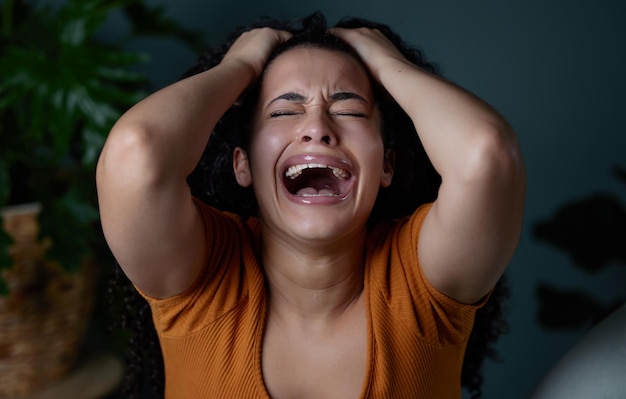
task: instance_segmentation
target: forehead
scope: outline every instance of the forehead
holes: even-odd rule
[[[336,50],[332,50],[314,47],[299,47],[289,50],[275,58],[267,67],[262,81],[262,93],[268,94],[275,91],[288,90],[306,90],[318,87],[324,87],[331,91],[338,90],[347,90],[358,91],[364,94],[371,95],[371,86],[369,76],[362,63],[349,54]]]

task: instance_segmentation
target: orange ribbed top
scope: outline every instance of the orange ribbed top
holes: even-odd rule
[[[148,298],[164,356],[166,381],[166,399],[236,398],[269,398],[262,378],[261,355],[267,296],[264,278],[255,249],[259,238],[259,225],[255,218],[243,223],[237,215],[219,212],[198,202],[209,231],[214,232],[207,244],[206,266],[192,287],[183,294],[163,300]],[[362,389],[362,398],[427,398],[444,399],[461,397],[460,377],[464,351],[478,305],[464,305],[438,292],[422,276],[417,255],[417,240],[420,226],[429,206],[423,206],[411,217],[398,222],[377,226],[368,235],[364,288],[368,327],[367,367]]]

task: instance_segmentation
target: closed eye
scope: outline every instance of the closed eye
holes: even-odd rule
[[[269,114],[269,117],[272,118],[281,117],[281,116],[300,115],[301,113],[302,112],[294,111],[280,110],[278,111],[274,111]]]
[[[344,111],[342,112],[337,112],[333,113],[333,115],[342,116],[348,116],[362,118],[366,116],[366,114],[362,112],[350,112]]]

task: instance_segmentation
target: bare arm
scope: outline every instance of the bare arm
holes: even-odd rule
[[[506,121],[487,104],[467,91],[408,62],[385,36],[376,30],[360,29],[351,30],[335,29],[335,33],[355,48],[374,76],[389,92],[412,119],[429,158],[442,177],[442,183],[437,199],[424,223],[419,243],[420,258],[425,275],[434,286],[448,295],[466,303],[473,303],[485,295],[497,282],[511,258],[520,236],[525,188],[525,175],[523,161],[515,134]]]
[[[153,297],[166,297],[178,294],[188,288],[198,274],[204,256],[206,235],[216,232],[205,232],[199,213],[193,203],[186,179],[196,166],[216,123],[249,84],[262,73],[267,56],[274,46],[287,38],[289,34],[268,29],[260,29],[243,34],[231,48],[220,64],[211,69],[173,84],[151,95],[126,112],[112,129],[99,160],[97,170],[97,185],[102,224],[106,239],[118,262],[134,284]]]

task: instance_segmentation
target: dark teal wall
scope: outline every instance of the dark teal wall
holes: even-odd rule
[[[498,1],[494,0],[400,1],[366,2],[362,0],[302,2],[273,0],[240,1],[154,0],[153,4],[163,4],[170,16],[186,26],[204,32],[209,43],[218,43],[232,27],[249,22],[260,15],[279,17],[301,16],[317,9],[324,11],[331,23],[346,15],[361,16],[389,24],[410,43],[425,50],[428,58],[440,65],[445,75],[488,101],[505,115],[519,134],[528,167],[528,187],[525,232],[508,272],[513,288],[510,310],[511,332],[498,344],[504,363],[487,365],[485,398],[526,399],[549,368],[587,329],[581,328],[557,332],[545,330],[536,323],[537,303],[535,291],[538,283],[547,282],[562,288],[580,288],[606,302],[626,291],[626,267],[616,264],[601,273],[590,275],[575,268],[566,254],[533,238],[531,228],[538,220],[550,216],[562,203],[600,191],[609,191],[626,200],[626,188],[610,175],[611,165],[626,165],[626,1]],[[174,80],[195,57],[190,51],[174,43],[138,40],[130,46],[151,52],[154,58],[148,69],[160,86]]]

